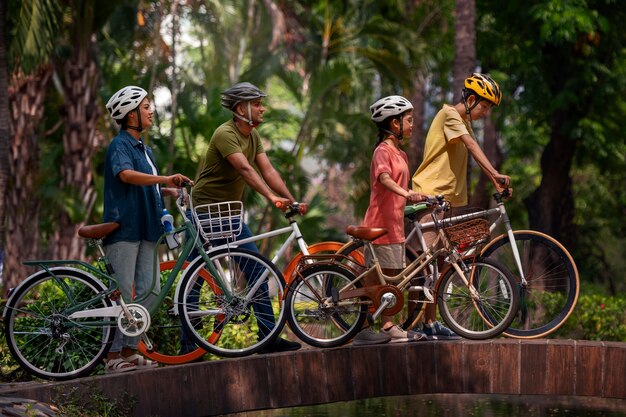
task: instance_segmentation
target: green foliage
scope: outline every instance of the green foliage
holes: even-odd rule
[[[622,295],[618,296],[608,296],[603,293],[581,291],[575,310],[563,326],[549,336],[552,338],[582,340],[613,341],[626,342],[626,297]],[[585,287],[590,290],[590,285]]]
[[[57,1],[53,0],[24,0],[20,1],[10,0],[7,7],[14,11],[8,15],[11,39],[9,58],[10,66],[14,69],[21,68],[28,74],[39,65],[48,61],[51,53],[55,47],[55,37],[60,30],[61,10]]]
[[[95,388],[88,385],[85,387],[72,387],[68,390],[58,391],[56,397],[53,401],[59,408],[58,417],[129,417],[133,415],[133,410],[137,402],[136,398],[126,392],[119,398],[108,398],[102,392]],[[85,389],[89,395],[86,395]]]
[[[476,2],[478,16],[477,51],[484,69],[497,75],[505,94],[502,106],[494,112],[504,145],[505,161],[502,171],[512,174],[516,200],[523,201],[544,183],[558,181],[554,173],[542,172],[541,162],[547,167],[557,166],[563,161],[549,160],[541,161],[546,145],[557,138],[561,140],[557,148],[565,156],[570,149],[575,150],[570,168],[557,175],[569,177],[565,184],[572,183],[572,192],[561,198],[572,196],[575,209],[573,216],[575,234],[567,232],[568,248],[576,260],[584,280],[600,282],[614,294],[622,288],[624,233],[622,224],[624,197],[618,178],[622,178],[626,161],[626,147],[621,126],[626,102],[623,93],[626,89],[625,48],[626,36],[620,28],[626,16],[626,10],[619,2],[599,0],[558,0],[504,3],[491,0],[480,0]],[[525,207],[519,206],[514,217],[523,220]],[[531,206],[542,202],[528,201]],[[569,201],[558,201],[566,206]]]

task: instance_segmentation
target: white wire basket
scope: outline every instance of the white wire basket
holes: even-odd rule
[[[204,239],[207,241],[215,239],[227,239],[235,237],[241,233],[243,222],[243,203],[239,201],[231,201],[227,202],[215,203],[196,206],[192,212],[197,226]]]

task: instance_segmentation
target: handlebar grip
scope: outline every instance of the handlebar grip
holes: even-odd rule
[[[282,209],[284,206],[282,202],[281,201],[277,201],[275,204],[276,207],[280,209]]]
[[[506,182],[504,178],[500,178],[499,180],[498,178],[498,183],[502,185],[506,184],[504,183]]]

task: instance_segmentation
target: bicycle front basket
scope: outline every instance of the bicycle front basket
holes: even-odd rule
[[[241,233],[243,218],[243,203],[239,201],[228,201],[230,202],[215,203],[196,206],[193,211],[193,216],[197,226],[204,239],[207,241],[215,239],[226,239],[234,237]]]
[[[478,244],[488,242],[490,238],[489,223],[486,219],[480,218],[475,219],[444,228],[444,232],[449,241],[460,249],[464,249]]]

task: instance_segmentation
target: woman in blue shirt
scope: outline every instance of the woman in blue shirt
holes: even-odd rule
[[[154,257],[156,242],[162,233],[160,218],[164,206],[162,195],[175,195],[176,191],[171,188],[161,188],[160,183],[170,187],[179,187],[185,182],[192,181],[182,174],[160,176],[153,159],[151,149],[143,144],[140,134],[152,126],[153,109],[144,89],[134,86],[126,86],[111,97],[106,106],[111,116],[121,127],[119,134],[113,139],[107,151],[104,169],[104,222],[117,222],[121,226],[104,239],[106,254],[113,266],[124,301],[131,302],[133,290],[138,298],[146,295],[151,290],[154,271],[159,269]],[[118,330],[106,360],[106,373],[130,371],[139,368],[156,367],[156,363],[137,354],[138,338],[125,336]],[[150,296],[143,304],[148,304],[154,300]],[[157,280],[155,290],[159,291]]]

